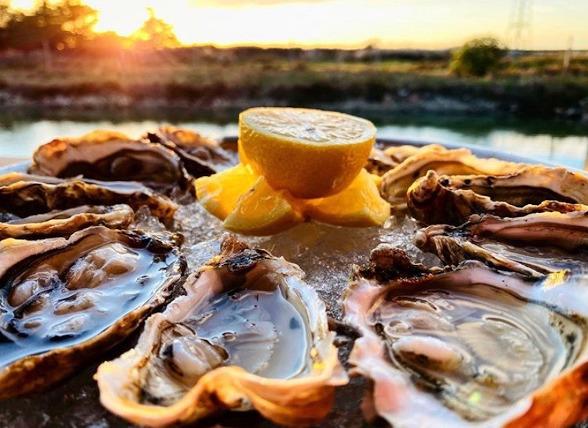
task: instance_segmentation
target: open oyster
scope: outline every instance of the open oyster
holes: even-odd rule
[[[463,148],[450,150],[438,145],[429,145],[423,147],[403,160],[403,161],[383,175],[382,182],[380,188],[383,197],[394,206],[400,209],[405,207],[407,191],[414,181],[423,176],[431,169],[439,174],[453,175],[458,174],[506,174],[514,172],[520,168],[519,164],[493,159],[481,159],[473,155],[470,150]]]
[[[372,410],[395,427],[450,426],[473,426],[552,427],[569,426],[587,418],[588,382],[585,375],[588,362],[586,335],[588,308],[588,290],[585,276],[559,275],[559,282],[548,276],[543,281],[527,281],[509,272],[495,270],[477,261],[468,261],[452,269],[429,269],[411,262],[403,251],[381,245],[372,254],[370,266],[356,272],[344,303],[345,321],[359,329],[361,337],[356,340],[349,360],[356,372],[373,380]]]
[[[337,350],[333,344],[334,334],[328,329],[324,303],[318,297],[315,291],[302,281],[303,273],[298,267],[261,250],[254,250],[230,237],[223,240],[221,253],[185,281],[186,293],[169,304],[165,312],[150,317],[136,347],[115,360],[101,365],[96,375],[102,404],[112,412],[136,424],[151,426],[162,426],[192,421],[223,409],[242,410],[255,409],[274,422],[289,425],[304,425],[320,421],[330,411],[335,386],[346,383],[347,378],[338,361]]]
[[[0,210],[21,217],[44,213],[53,210],[66,209],[82,205],[127,204],[136,210],[142,206],[147,206],[153,215],[167,223],[172,223],[177,205],[168,198],[158,194],[138,183],[132,182],[103,182],[85,179],[63,179],[18,173],[9,173],[0,176]]]
[[[147,235],[95,226],[73,234],[69,239],[55,238],[33,241],[7,239],[0,241],[0,398],[5,398],[34,391],[57,382],[84,364],[128,336],[152,311],[164,303],[182,277],[185,263],[173,246]]]
[[[445,223],[458,225],[466,221],[473,214],[490,214],[502,217],[518,217],[533,213],[555,211],[560,212],[581,211],[587,208],[584,204],[588,203],[588,177],[583,174],[569,171],[563,168],[551,168],[539,166],[523,167],[518,173],[498,176],[489,175],[467,176],[440,176],[434,171],[429,171],[426,176],[416,181],[409,189],[407,193],[408,206],[411,214],[420,221],[428,224]]]
[[[23,218],[5,214],[0,224],[0,239],[9,238],[33,238],[57,236],[68,236],[77,231],[92,226],[102,225],[112,228],[125,228],[134,220],[134,212],[132,208],[124,204],[109,206],[93,206],[85,205],[64,210],[54,210],[44,214],[31,215]]]
[[[169,192],[176,186],[183,190],[189,189],[191,181],[186,174],[181,161],[175,153],[160,145],[141,140],[133,140],[121,133],[108,131],[96,131],[78,138],[56,139],[39,147],[33,155],[33,163],[29,170],[30,173],[62,178],[81,176],[86,178],[107,181],[136,181],[158,190]]]
[[[223,149],[218,143],[190,130],[178,128],[171,126],[164,126],[154,133],[148,133],[147,137],[151,142],[162,144],[166,147],[174,151],[182,160],[186,169],[192,176],[197,177],[211,175],[229,167],[236,165],[238,161],[236,154],[231,153]]]

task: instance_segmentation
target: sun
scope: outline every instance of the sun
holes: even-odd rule
[[[96,0],[86,0],[85,3],[98,11],[98,21],[95,28],[96,32],[109,31],[113,31],[122,36],[128,36],[140,27],[148,15],[147,9],[152,6],[152,2],[131,0],[112,2],[114,1]]]

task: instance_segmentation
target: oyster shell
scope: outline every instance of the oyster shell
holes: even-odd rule
[[[181,296],[169,304],[165,312],[150,317],[136,347],[115,360],[101,365],[96,375],[102,404],[112,412],[133,423],[150,426],[162,426],[193,421],[223,409],[242,410],[255,409],[274,422],[287,425],[304,425],[320,421],[330,411],[335,386],[346,383],[347,378],[338,361],[337,350],[333,344],[334,335],[328,328],[324,304],[313,289],[302,281],[303,273],[298,267],[261,250],[254,250],[230,237],[223,240],[221,253],[185,281],[186,296]]]
[[[473,214],[489,214],[501,217],[519,217],[534,213],[555,211],[560,212],[582,211],[588,208],[583,204],[588,203],[588,178],[584,174],[571,172],[563,168],[553,168],[535,166],[522,168],[518,173],[499,176],[440,176],[434,171],[429,171],[426,176],[416,181],[407,192],[408,207],[411,215],[420,221],[428,224],[443,223],[458,225],[463,223]]]
[[[378,148],[374,147],[371,152],[365,167],[369,173],[381,176],[399,163],[389,156],[386,155],[384,151]]]
[[[0,399],[35,391],[57,382],[128,336],[148,314],[164,303],[182,277],[185,263],[175,248],[169,244],[147,235],[95,226],[73,234],[69,239],[55,238],[33,241],[6,239],[0,242]]]
[[[439,174],[453,175],[458,174],[505,174],[514,172],[520,168],[520,164],[508,162],[492,158],[488,159],[482,159],[472,155],[470,150],[463,148],[450,150],[438,145],[429,145],[421,148],[413,154],[407,157],[395,167],[383,175],[382,182],[380,188],[383,197],[399,210],[405,208],[407,191],[414,181],[423,176],[431,169]]]
[[[465,260],[472,259],[480,260],[490,266],[514,272],[537,279],[549,274],[557,275],[565,271],[583,274],[587,272],[588,255],[581,251],[575,251],[586,246],[588,220],[585,210],[566,213],[552,212],[539,213],[517,218],[502,218],[486,215],[473,215],[468,222],[458,227],[447,225],[433,225],[418,231],[415,236],[414,241],[417,247],[434,254],[446,264],[455,266]]]
[[[124,203],[112,206],[93,206],[85,205],[64,210],[54,210],[44,214],[38,214],[20,218],[12,216],[0,222],[0,239],[11,238],[33,238],[59,236],[68,236],[77,231],[91,226],[102,225],[112,228],[125,228],[133,221],[134,215],[133,209]]]
[[[39,147],[33,155],[33,163],[28,172],[33,174],[64,178],[80,176],[90,179],[106,181],[134,181],[141,182],[150,187],[162,191],[169,192],[176,186],[183,190],[191,189],[191,181],[187,175],[178,156],[173,152],[160,145],[141,140],[133,140],[121,133],[108,131],[95,131],[78,138],[70,138],[56,139]]]
[[[142,206],[147,206],[152,214],[168,224],[172,222],[177,205],[168,198],[158,194],[138,183],[132,182],[103,182],[86,179],[63,179],[19,173],[9,173],[0,176],[0,210],[23,217],[35,214],[46,213],[51,210],[72,208],[87,204],[95,205],[112,204],[127,204],[136,210]]]
[[[411,262],[403,251],[380,245],[372,254],[370,266],[356,272],[344,302],[345,321],[360,331],[349,359],[356,372],[373,380],[373,410],[395,427],[444,426],[481,426],[544,427],[569,426],[588,418],[588,408],[584,405],[588,395],[588,385],[585,374],[588,367],[588,349],[586,342],[588,307],[588,290],[585,276],[561,276],[557,283],[547,277],[542,281],[529,281],[509,272],[495,270],[477,261],[468,261],[452,269],[429,269]]]
[[[402,162],[409,157],[417,153],[421,148],[411,145],[400,145],[398,146],[394,146],[382,149],[374,147],[371,152],[365,167],[370,173],[381,176]]]
[[[175,152],[182,160],[186,169],[192,176],[197,177],[211,175],[238,163],[238,159],[236,155],[223,149],[217,142],[209,139],[193,131],[169,126],[162,126],[156,133],[147,133],[147,139],[152,142],[161,144]]]
[[[421,250],[433,253],[445,264],[456,266],[466,260],[473,259],[481,261],[492,267],[514,272],[535,279],[541,279],[548,273],[555,271],[542,263],[537,263],[534,257],[523,257],[518,260],[508,257],[512,254],[503,248],[489,248],[481,243],[473,242],[461,229],[446,225],[434,225],[417,232],[415,236],[415,243]]]
[[[447,225],[433,225],[419,232],[417,240],[422,242],[423,247],[434,236],[447,235],[454,236],[475,242],[483,238],[488,238],[493,240],[538,246],[554,246],[568,250],[575,250],[588,247],[588,206],[583,209],[564,213],[556,212],[545,212],[529,214],[521,217],[511,218],[502,218],[491,215],[471,215],[467,222],[458,227]]]

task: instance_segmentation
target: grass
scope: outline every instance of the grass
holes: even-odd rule
[[[97,103],[115,103],[123,96],[127,103],[146,103],[155,100],[160,104],[205,105],[251,103],[343,106],[355,102],[395,109],[430,109],[432,105],[441,110],[454,108],[547,116],[564,115],[582,115],[588,104],[588,55],[573,57],[568,70],[563,70],[562,54],[525,55],[508,59],[497,75],[485,78],[459,78],[448,73],[448,58],[402,59],[386,58],[363,61],[347,58],[343,60],[306,57],[289,58],[287,53],[256,55],[232,55],[219,49],[213,56],[191,55],[189,50],[136,54],[131,52],[98,57],[68,53],[54,56],[48,68],[37,54],[0,58],[0,94],[6,106],[16,102],[54,104],[57,98],[61,104],[74,104],[82,97],[102,97]]]

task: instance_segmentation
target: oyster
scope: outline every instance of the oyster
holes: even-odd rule
[[[583,204],[588,203],[588,178],[584,174],[572,172],[562,168],[535,167],[523,167],[518,173],[499,176],[440,176],[434,171],[429,171],[426,176],[416,181],[408,190],[407,197],[409,211],[418,220],[428,224],[443,223],[458,225],[466,221],[473,214],[490,214],[502,217],[519,217],[534,213],[555,211],[559,212],[582,211],[588,208]]]
[[[138,183],[132,182],[103,182],[85,179],[63,179],[19,173],[9,173],[0,176],[0,210],[21,217],[44,213],[53,210],[67,209],[87,204],[95,205],[112,204],[127,204],[136,210],[142,206],[147,206],[152,214],[168,224],[172,222],[177,205],[165,196],[157,194],[148,188]]]
[[[211,175],[229,167],[236,165],[238,161],[236,154],[223,149],[218,143],[190,130],[178,128],[170,126],[163,126],[156,133],[147,133],[147,139],[152,142],[161,144],[175,152],[182,160],[186,169],[192,176],[197,177]]]
[[[585,375],[588,362],[586,335],[588,308],[588,290],[585,276],[560,276],[557,282],[548,277],[541,281],[527,281],[518,275],[493,269],[477,261],[468,261],[452,269],[428,268],[412,263],[403,251],[380,245],[372,254],[370,266],[356,272],[344,302],[345,321],[360,331],[349,359],[354,371],[373,380],[373,410],[395,427],[443,426],[483,426],[550,427],[569,426],[587,418],[588,382]]]
[[[460,226],[440,225],[433,225],[419,232],[417,240],[422,242],[422,247],[435,236],[454,236],[476,242],[483,238],[488,238],[493,240],[543,246],[554,246],[568,250],[574,250],[588,247],[588,205],[583,209],[564,213],[556,212],[545,212],[529,214],[521,217],[511,218],[502,218],[491,215],[471,215],[467,222]]]
[[[185,263],[175,248],[169,244],[147,235],[95,226],[73,234],[69,239],[55,238],[33,241],[7,239],[0,241],[0,399],[31,392],[46,387],[60,380],[128,336],[148,314],[164,303],[182,277]]]
[[[448,225],[433,225],[418,231],[414,239],[416,246],[422,250],[433,253],[446,264],[457,265],[465,260],[475,259],[497,268],[515,272],[529,277],[538,279],[550,274],[566,271],[581,273],[587,273],[588,255],[576,249],[586,248],[588,219],[585,210],[566,213],[552,212],[539,213],[517,218],[502,218],[486,215],[473,215],[468,222],[459,227]]]
[[[221,253],[189,278],[184,285],[187,295],[178,298],[169,304],[165,312],[150,317],[136,347],[115,360],[101,365],[96,375],[102,404],[112,412],[133,423],[150,426],[162,426],[192,421],[223,409],[242,410],[255,409],[274,422],[289,425],[304,425],[320,421],[330,411],[335,386],[346,383],[347,378],[338,361],[337,350],[333,344],[334,334],[328,329],[324,303],[318,297],[315,291],[302,281],[303,273],[298,267],[261,250],[251,249],[229,236],[222,242]]]
[[[90,226],[102,225],[112,228],[125,228],[133,221],[134,211],[128,205],[119,204],[112,206],[93,206],[85,205],[65,210],[54,210],[44,214],[38,214],[20,218],[11,215],[0,221],[0,239],[9,238],[33,238],[57,236],[68,236],[77,231]]]
[[[380,188],[383,197],[399,209],[405,208],[407,191],[414,181],[423,176],[431,169],[439,174],[453,175],[458,174],[505,174],[514,172],[521,168],[519,164],[504,161],[496,159],[481,159],[471,154],[470,150],[463,148],[450,150],[438,145],[429,145],[423,147],[405,159],[391,170],[384,174]]]
[[[169,192],[176,186],[183,190],[191,189],[191,181],[188,177],[179,158],[175,153],[160,145],[141,140],[133,140],[121,133],[106,131],[96,131],[78,138],[56,139],[39,147],[33,155],[33,163],[28,172],[33,174],[64,178],[82,176],[86,178],[107,181],[137,181],[157,190]]]
[[[392,146],[385,149],[374,147],[371,152],[365,167],[370,173],[381,176],[402,162],[409,157],[417,153],[421,148],[411,145],[400,145],[398,146]]]
[[[389,156],[386,155],[384,151],[378,148],[374,147],[371,152],[365,167],[369,173],[381,176],[399,163]]]
[[[536,279],[542,279],[546,273],[555,272],[550,267],[536,260],[533,256],[510,258],[511,252],[504,248],[493,248],[471,240],[461,229],[446,225],[434,225],[417,232],[415,239],[416,246],[422,250],[433,253],[445,264],[456,266],[465,260],[472,259],[481,261],[493,267],[513,272]]]

